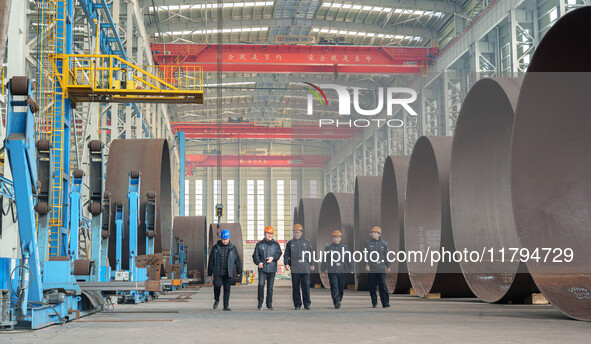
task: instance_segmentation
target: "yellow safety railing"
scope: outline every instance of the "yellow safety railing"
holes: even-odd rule
[[[65,67],[61,75],[57,76],[60,83],[67,90],[66,95],[76,102],[98,101],[103,102],[149,102],[172,103],[203,103],[203,66],[137,66],[130,63],[116,55],[90,54],[71,54],[54,56],[54,64],[61,60]]]

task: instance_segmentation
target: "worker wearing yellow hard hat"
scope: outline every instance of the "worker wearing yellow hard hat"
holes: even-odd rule
[[[273,300],[273,288],[275,276],[277,272],[277,262],[280,258],[282,254],[282,250],[278,242],[273,239],[274,229],[272,226],[266,226],[264,230],[264,239],[257,243],[253,255],[253,261],[258,267],[258,304],[257,309],[261,310],[263,305],[265,285],[267,286],[266,304],[267,310],[273,310],[272,304]]]
[[[345,281],[345,276],[347,272],[353,274],[353,270],[351,260],[351,254],[348,246],[341,243],[343,235],[342,230],[338,229],[332,232],[332,244],[326,246],[324,251],[329,252],[324,256],[328,259],[322,261],[321,266],[321,272],[324,277],[328,272],[328,276],[333,304],[336,309],[340,308],[344,293]],[[335,258],[333,262],[333,251],[335,252],[334,257],[339,257],[340,259]]]
[[[377,298],[376,287],[379,287],[380,300],[383,308],[387,308],[390,307],[389,300],[389,293],[386,282],[386,273],[390,273],[390,263],[387,258],[388,250],[388,243],[381,239],[382,229],[378,226],[371,227],[370,234],[371,238],[366,241],[365,248],[369,257],[365,264],[365,269],[369,274],[368,278],[370,295],[373,308],[377,308]]]

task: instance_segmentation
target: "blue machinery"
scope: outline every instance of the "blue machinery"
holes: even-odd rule
[[[119,288],[116,281],[141,282],[147,280],[146,268],[136,266],[138,240],[146,240],[147,253],[152,254],[154,250],[154,232],[156,220],[156,192],[149,192],[146,208],[145,238],[138,238],[141,171],[129,172],[128,209],[126,218],[122,204],[116,204],[117,263],[116,271],[111,271],[108,262],[108,238],[110,234],[110,195],[104,193],[104,159],[101,142],[90,142],[91,164],[89,176],[90,198],[89,210],[93,219],[87,219],[82,216],[82,191],[86,177],[81,170],[73,171],[69,196],[68,226],[62,228],[63,239],[55,250],[59,255],[51,255],[48,245],[50,230],[50,203],[53,166],[52,146],[49,140],[40,140],[35,145],[34,116],[33,111],[38,110],[32,98],[32,89],[27,77],[15,77],[8,83],[7,136],[5,145],[13,177],[13,184],[2,178],[1,195],[14,199],[16,205],[22,260],[0,258],[0,301],[9,306],[8,319],[0,318],[0,328],[11,328],[16,324],[35,329],[64,322],[102,309],[104,301],[101,291],[112,291],[122,296],[125,301],[136,303],[149,300],[153,294],[137,287]],[[130,231],[129,246],[129,271],[121,271],[121,247],[123,240],[123,222],[129,220]],[[89,260],[78,258],[79,230],[90,230],[92,243]],[[97,288],[80,288],[86,283],[99,283]]]
[[[93,310],[83,299],[83,294],[74,279],[72,261],[66,256],[47,257],[47,247],[43,245],[39,246],[37,241],[46,242],[49,228],[45,224],[43,216],[48,214],[47,203],[34,203],[38,200],[34,192],[38,193],[42,200],[44,196],[39,188],[35,144],[33,111],[38,110],[31,99],[32,87],[26,77],[15,77],[8,83],[7,134],[5,145],[13,176],[13,188],[18,216],[18,224],[22,257],[20,264],[10,271],[8,283],[11,290],[11,306],[14,305],[16,319],[34,329],[62,322]],[[37,147],[41,152],[50,149],[48,141],[40,141]],[[35,217],[34,208],[42,214],[38,228]],[[58,252],[64,252],[63,247]],[[93,293],[92,298],[98,297]]]

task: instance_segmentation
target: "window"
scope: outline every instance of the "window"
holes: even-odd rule
[[[190,214],[190,209],[189,204],[190,200],[189,189],[190,182],[189,180],[185,180],[184,195],[184,213],[182,213],[186,216],[189,216]]]
[[[226,222],[230,223],[234,223],[234,180],[227,180],[227,194],[226,217]]]
[[[255,193],[254,180],[247,180],[247,240],[255,240]]]
[[[284,223],[285,217],[284,186],[284,180],[277,180],[277,189],[276,193],[277,205],[276,203],[277,209],[277,229],[278,233],[277,240],[284,240]]]
[[[195,215],[198,216],[203,216],[204,212],[203,211],[203,181],[201,180],[195,180],[195,186],[196,190],[195,199]]]
[[[310,198],[317,198],[317,180],[310,180]]]
[[[264,191],[265,187],[264,180],[257,180],[257,221],[258,239],[261,240],[264,238],[265,218],[265,204],[264,200],[265,196]]]

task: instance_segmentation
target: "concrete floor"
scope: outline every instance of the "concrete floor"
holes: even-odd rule
[[[252,286],[237,286],[232,288],[231,313],[212,309],[213,291],[211,287],[201,288],[185,302],[166,302],[181,294],[196,291],[189,289],[162,296],[155,302],[137,305],[117,305],[114,312],[102,312],[62,326],[52,326],[38,331],[22,330],[0,333],[0,343],[136,343],[260,343],[431,343],[558,343],[589,343],[591,323],[571,320],[549,305],[490,305],[471,299],[455,299],[427,300],[408,295],[392,296],[390,309],[371,309],[368,292],[345,291],[342,309],[334,310],[327,289],[312,289],[312,311],[293,311],[289,281],[276,281],[274,311],[256,311],[256,288]]]

